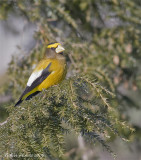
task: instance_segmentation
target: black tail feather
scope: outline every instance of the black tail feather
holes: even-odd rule
[[[30,100],[31,98],[41,92],[39,91],[37,91],[33,93],[26,98],[26,100]]]
[[[20,99],[15,105],[14,107],[18,106],[21,102],[22,103],[23,100]]]
[[[29,100],[30,99],[34,96],[38,94],[40,91],[37,91],[28,96],[25,100]],[[22,97],[20,97],[20,99],[15,105],[15,107],[19,105],[21,102],[22,104],[23,99],[22,101]]]

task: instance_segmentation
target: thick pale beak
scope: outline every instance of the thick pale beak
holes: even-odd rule
[[[60,45],[58,45],[58,46],[55,51],[57,52],[55,53],[60,53],[64,51],[65,49]]]

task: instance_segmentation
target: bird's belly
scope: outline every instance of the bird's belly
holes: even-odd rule
[[[64,72],[64,68],[61,69],[57,71],[53,71],[42,83],[38,86],[38,90],[41,91],[44,89],[46,89],[50,87],[59,83],[65,78],[66,72]]]

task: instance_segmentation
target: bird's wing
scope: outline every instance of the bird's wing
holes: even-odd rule
[[[36,87],[44,81],[51,73],[51,71],[49,71],[50,65],[51,67],[51,61],[46,68],[39,71],[34,71],[29,78],[28,83],[27,81],[27,86],[25,90],[21,96],[20,99],[25,95]]]

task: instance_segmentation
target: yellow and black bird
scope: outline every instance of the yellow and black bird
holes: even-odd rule
[[[47,45],[47,47],[46,52],[44,57],[39,63],[34,70],[28,80],[27,85],[23,93],[19,99],[19,101],[14,105],[16,106],[20,104],[23,100],[28,100],[43,90],[48,88],[59,83],[60,82],[65,78],[67,70],[66,62],[65,57],[63,54],[64,49],[65,50],[60,43],[51,43]]]

